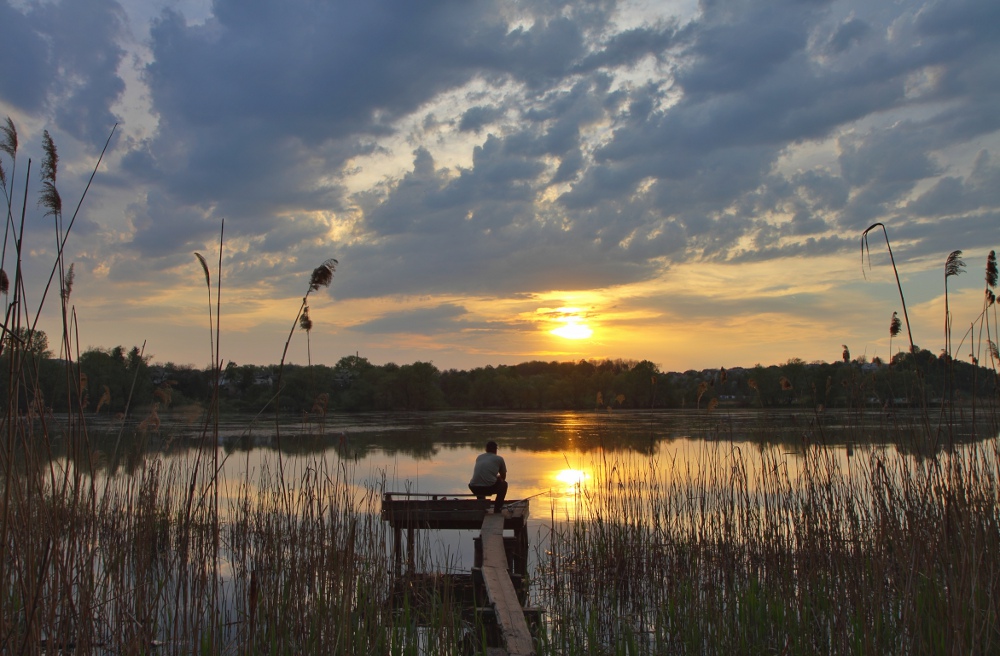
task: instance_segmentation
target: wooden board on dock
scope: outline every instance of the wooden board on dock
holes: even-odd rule
[[[383,496],[381,518],[395,527],[430,529],[464,529],[471,530],[480,528],[485,512],[494,505],[492,500],[479,500],[473,497],[449,497],[442,495],[412,495],[404,493],[387,493]],[[509,516],[506,522],[505,529],[516,529],[523,526],[528,516],[528,502],[515,500],[506,502],[505,507]]]
[[[503,534],[505,519],[502,515],[491,514],[484,516],[481,527],[481,535],[483,547],[483,563],[482,570],[485,586],[496,613],[497,620],[504,638],[508,654],[512,656],[528,656],[535,653],[531,635],[515,589],[509,575],[503,540]]]

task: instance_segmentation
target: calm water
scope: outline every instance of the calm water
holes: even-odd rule
[[[233,417],[219,423],[217,453],[202,456],[220,458],[224,497],[235,499],[239,483],[275,475],[280,465],[289,484],[313,474],[348,480],[360,496],[370,489],[443,495],[466,494],[473,462],[487,440],[495,440],[508,465],[509,499],[530,498],[536,548],[544,548],[545,536],[552,522],[574,518],[580,511],[580,492],[600,464],[620,463],[680,471],[703,460],[709,452],[717,455],[777,444],[793,477],[806,444],[824,445],[847,465],[851,451],[868,448],[895,448],[919,458],[945,446],[996,437],[995,429],[981,426],[976,434],[969,425],[950,434],[936,434],[930,439],[916,414],[721,410],[712,411],[633,412],[472,413],[461,412],[331,415],[322,422],[282,422],[277,430],[273,418]],[[110,475],[126,474],[140,465],[143,453],[159,452],[165,463],[183,468],[198,457],[198,446],[206,429],[196,413],[164,413],[159,431],[138,431],[136,426],[93,423],[89,426],[92,456]],[[435,558],[467,569],[472,564],[472,538],[454,531],[421,536]]]

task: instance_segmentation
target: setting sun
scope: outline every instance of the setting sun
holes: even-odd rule
[[[566,339],[575,340],[589,339],[593,334],[593,331],[586,323],[579,309],[574,307],[564,307],[555,310],[550,320],[560,323],[558,327],[554,328],[549,331],[552,334]]]
[[[563,326],[554,329],[550,331],[551,333],[564,338],[573,340],[586,339],[592,336],[593,332],[587,325],[571,320],[566,322]]]

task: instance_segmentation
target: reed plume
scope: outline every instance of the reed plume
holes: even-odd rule
[[[944,269],[945,275],[945,318],[946,350],[949,357],[952,355],[951,344],[951,318],[949,306],[948,278],[961,274],[965,269],[965,263],[962,258],[962,250],[955,250],[947,257]]]
[[[65,277],[63,286],[61,293],[63,300],[68,300],[72,292],[72,288],[75,280],[75,263],[71,263]]]
[[[898,313],[894,311],[890,323],[889,331],[890,339],[889,352],[890,364],[892,363],[894,355],[892,349],[892,339],[897,336],[898,336],[901,330],[901,322],[898,316]]]
[[[213,367],[216,362],[213,316],[211,290],[211,275],[205,257],[196,251],[194,254],[197,258],[203,270],[204,275],[208,292],[208,306],[209,316],[210,338],[210,356]]]
[[[987,262],[985,276],[986,287],[984,293],[984,306],[981,320],[980,321],[980,344],[982,337],[982,328],[985,323],[987,341],[990,347],[994,345],[990,328],[989,315],[988,311],[991,306],[995,306],[996,300],[996,296],[994,291],[998,282],[998,270],[995,250],[991,250],[987,258]],[[993,350],[991,349],[990,354],[992,358],[992,362],[995,370],[1000,361],[1000,358],[995,357]],[[997,330],[996,319],[994,323],[993,331],[1000,334]],[[994,307],[994,317],[996,314]]]
[[[309,287],[309,291],[316,291],[321,287],[328,287],[332,281],[335,268],[339,262],[335,259],[331,258],[313,270],[310,280]]]
[[[310,336],[313,323],[309,315],[309,307],[307,304],[303,309],[299,323],[301,329],[307,332],[307,363],[311,368],[311,343]]]
[[[12,159],[16,159],[16,154],[18,147],[18,139],[15,127],[10,117],[8,115],[5,125],[0,125],[0,151],[6,152]]]
[[[18,143],[16,130],[10,118],[8,116],[6,120],[6,125],[0,125],[0,150],[8,154],[12,161],[16,161],[16,154]],[[0,187],[2,187],[8,200],[8,213],[10,208],[11,197],[7,193],[7,174],[0,159]]]
[[[59,217],[62,212],[62,201],[56,186],[56,181],[58,165],[58,153],[49,133],[46,129],[43,133],[43,148],[45,155],[42,162],[40,174],[42,181],[42,190],[39,197],[39,205],[47,210],[45,215]]]

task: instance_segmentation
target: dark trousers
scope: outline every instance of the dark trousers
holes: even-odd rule
[[[508,483],[504,480],[498,479],[492,486],[477,486],[469,485],[470,491],[477,496],[480,500],[484,500],[488,496],[496,494],[494,507],[494,511],[498,513],[502,510],[503,503],[508,489]]]

